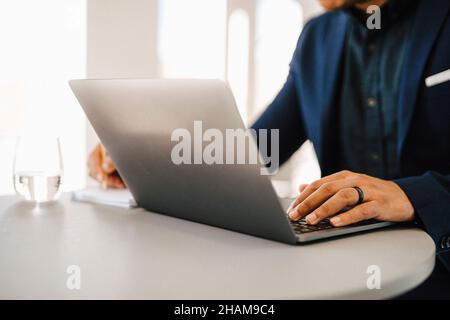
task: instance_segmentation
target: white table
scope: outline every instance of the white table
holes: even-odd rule
[[[428,235],[417,229],[390,229],[303,246],[292,246],[156,214],[139,209],[129,210],[72,202],[66,194],[60,202],[37,210],[15,197],[0,197],[0,298],[79,299],[274,299],[341,299],[350,298],[365,299],[394,297],[416,287],[428,277],[433,270],[435,259],[435,245]],[[369,276],[366,272],[369,265],[378,265],[381,271],[381,290],[368,290],[366,282]],[[69,290],[65,284],[68,278],[67,269],[70,265],[79,266],[81,271],[81,290]]]

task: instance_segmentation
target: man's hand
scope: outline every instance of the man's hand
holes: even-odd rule
[[[89,175],[94,179],[100,182],[104,188],[116,188],[121,189],[125,188],[125,184],[118,173],[115,166],[102,145],[98,144],[94,150],[90,154],[88,162]]]
[[[309,185],[304,185],[300,186],[300,195],[294,202],[288,210],[290,220],[297,221],[305,217],[308,224],[315,225],[325,219],[330,218],[331,224],[335,227],[340,227],[345,226],[366,220],[375,219],[380,221],[399,222],[413,221],[415,216],[413,207],[410,201],[404,192],[396,183],[375,178],[369,176],[346,171],[344,171],[321,179]],[[364,202],[358,205],[359,195],[355,187],[360,188],[364,194]],[[344,213],[337,214],[347,208],[353,208]]]

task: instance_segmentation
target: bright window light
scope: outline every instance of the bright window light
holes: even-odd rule
[[[289,64],[292,58],[296,46],[297,40],[301,32],[303,24],[303,12],[301,4],[296,0],[258,0],[257,4],[256,21],[256,38],[255,55],[256,67],[255,86],[256,90],[255,95],[255,107],[254,114],[261,112],[273,99],[285,81],[289,70]]]
[[[243,120],[247,121],[248,117],[248,92],[249,70],[249,44],[250,39],[249,35],[250,31],[249,18],[248,14],[244,10],[238,9],[230,16],[229,21],[228,32],[229,36],[228,41],[228,80],[235,97],[235,98]]]
[[[161,0],[159,4],[158,53],[160,73],[162,77],[171,78],[224,78],[225,64],[225,38],[226,0]]]
[[[42,134],[60,136],[62,145],[65,171],[64,190],[70,190],[84,187],[86,178],[85,119],[79,106],[69,88],[67,83],[68,79],[85,77],[86,34],[86,0],[16,0],[0,2],[0,41],[2,52],[0,59],[0,155],[0,194],[13,193],[11,167],[16,135],[22,134]]]

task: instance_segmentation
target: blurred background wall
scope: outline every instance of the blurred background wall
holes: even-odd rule
[[[229,82],[235,96],[241,114],[246,124],[251,124],[270,102],[281,87],[287,75],[289,63],[299,35],[305,22],[322,11],[317,0],[63,0],[17,0],[11,1],[1,0],[0,5],[0,40],[4,49],[0,54],[0,159],[0,194],[12,193],[10,168],[14,146],[14,137],[21,132],[48,131],[62,136],[66,173],[65,190],[82,189],[86,183],[86,156],[97,142],[96,134],[87,123],[67,85],[67,80],[73,78],[118,78],[141,77],[192,78],[220,78]],[[294,181],[293,186],[319,178],[320,173],[311,144],[307,143],[275,179]]]

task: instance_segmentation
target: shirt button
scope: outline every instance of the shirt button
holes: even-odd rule
[[[369,43],[368,46],[369,51],[372,52],[375,50],[376,46],[374,43]]]
[[[372,97],[370,97],[369,99],[368,97],[367,104],[370,108],[372,108],[376,107],[378,103],[377,101],[378,100]]]
[[[378,153],[373,153],[372,152],[371,157],[373,161],[379,161],[381,157],[380,156]]]

